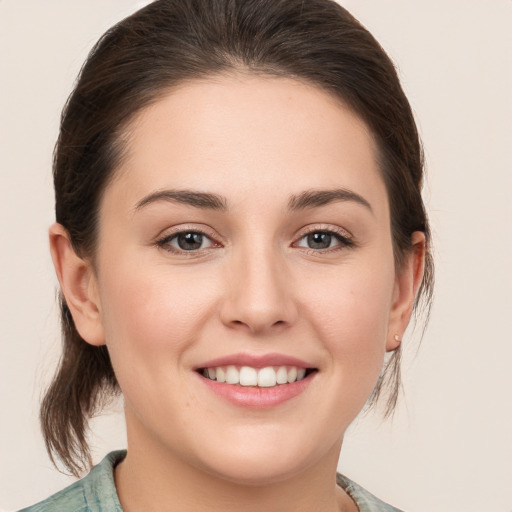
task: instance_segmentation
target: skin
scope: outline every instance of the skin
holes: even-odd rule
[[[333,480],[345,430],[366,402],[378,378],[386,350],[395,350],[410,318],[412,305],[423,272],[424,234],[414,233],[411,251],[398,273],[394,265],[387,193],[377,165],[372,137],[364,122],[336,98],[319,89],[294,80],[237,74],[183,84],[140,113],[127,129],[128,151],[115,180],[107,188],[101,201],[98,251],[93,262],[75,256],[63,227],[56,224],[50,230],[51,248],[58,276],[80,334],[91,345],[107,344],[124,397],[128,439],[128,456],[116,469],[116,485],[124,510],[245,510],[356,510],[355,505]],[[303,393],[271,409],[246,409],[227,402],[209,391],[193,369],[201,362],[239,352],[254,354],[278,353],[303,359],[318,370]],[[221,195],[228,208],[224,211],[201,208],[171,200],[146,200],[150,195],[165,190],[190,190]],[[322,205],[289,211],[290,197],[316,190],[348,190],[366,200],[334,200]],[[202,250],[181,252],[173,235],[179,231],[204,231]],[[329,249],[310,248],[309,232],[336,231],[351,242],[345,243],[332,236]]]

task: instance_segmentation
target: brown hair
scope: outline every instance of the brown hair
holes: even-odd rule
[[[389,197],[394,251],[397,269],[411,245],[411,235],[415,230],[424,232],[429,246],[430,232],[421,194],[423,163],[421,146],[410,106],[402,90],[393,64],[372,35],[343,8],[330,0],[158,0],[125,19],[106,32],[92,50],[62,113],[60,134],[55,148],[53,169],[56,200],[56,220],[65,227],[77,254],[92,257],[95,251],[99,202],[123,155],[122,130],[137,113],[175,85],[184,81],[236,70],[296,78],[318,86],[343,99],[371,128],[379,149],[380,167]],[[106,347],[91,346],[79,336],[65,301],[61,295],[63,352],[57,372],[42,402],[41,421],[47,449],[53,461],[60,459],[68,470],[77,475],[90,464],[87,431],[88,421],[119,388]],[[392,355],[369,401],[373,404],[384,386],[388,386],[387,413],[394,409],[400,384],[400,352],[399,348]],[[416,304],[423,298],[428,312],[432,294],[433,268],[431,255],[427,249],[425,273]]]

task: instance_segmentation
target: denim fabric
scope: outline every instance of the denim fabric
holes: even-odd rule
[[[122,450],[109,453],[98,465],[94,466],[87,476],[37,504],[24,509],[18,512],[123,512],[117,494],[114,481],[114,466],[124,458],[126,451]]]
[[[45,500],[37,504],[19,511],[20,512],[122,512],[114,481],[114,466],[125,457],[127,451],[121,450],[110,453],[97,465],[91,471],[87,476]],[[351,497],[357,505],[360,512],[402,512],[397,509],[383,502],[357,484],[342,475],[337,474],[337,482]]]
[[[358,506],[359,512],[402,512],[402,511],[394,507],[383,502],[362,487],[341,474],[337,474],[337,483],[343,488],[356,504]]]

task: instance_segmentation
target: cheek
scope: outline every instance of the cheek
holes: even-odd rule
[[[312,293],[308,292],[308,304],[309,317],[324,341],[325,346],[334,362],[343,367],[343,375],[350,375],[358,381],[367,374],[371,378],[379,373],[383,362],[391,304],[394,269],[390,267],[389,272],[383,271],[382,266],[377,271],[372,268],[342,272],[337,276],[331,276],[324,280],[324,286]]]
[[[191,342],[206,320],[205,313],[212,308],[213,298],[207,291],[213,287],[203,286],[201,279],[190,279],[186,272],[171,272],[164,266],[151,270],[151,266],[127,266],[124,270],[121,266],[109,273],[100,292],[103,306],[102,317],[105,329],[107,344],[110,350],[115,350],[116,346],[123,346],[123,357],[131,351],[140,353],[141,360],[148,360],[153,356],[157,360],[163,351],[174,353],[179,356],[184,347]]]
[[[212,310],[213,298],[202,286],[197,286],[202,280],[193,280],[183,272],[171,272],[164,266],[156,267],[144,266],[130,266],[124,264],[112,270],[104,280],[100,291],[102,302],[105,306],[102,312],[107,344],[113,367],[127,406],[133,408],[142,423],[146,424],[152,416],[150,411],[162,411],[162,397],[174,405],[170,409],[183,406],[179,397],[187,396],[186,387],[182,389],[185,356],[189,350],[198,340]],[[169,426],[174,421],[172,417],[167,417],[166,421]],[[167,394],[170,389],[176,390],[171,394]]]
[[[315,310],[317,318],[322,320],[325,329],[333,335],[340,334],[350,334],[349,338],[367,335],[381,333],[384,337],[391,308],[391,300],[393,288],[392,272],[368,271],[353,271],[341,272],[337,275],[328,276],[323,280],[325,285],[316,287],[313,292],[310,288],[307,292],[308,300],[311,308]]]

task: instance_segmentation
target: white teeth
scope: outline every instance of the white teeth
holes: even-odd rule
[[[267,367],[259,370],[258,373],[258,387],[272,387],[276,385],[276,374],[275,370],[271,367]]]
[[[256,386],[258,383],[258,374],[256,370],[251,367],[245,366],[240,369],[240,377],[239,381],[242,386]]]
[[[240,380],[240,376],[239,372],[235,366],[228,366],[226,370],[226,383],[231,384],[238,384]]]
[[[216,369],[216,380],[219,382],[226,382],[226,377],[225,372],[223,368],[220,367]]]
[[[287,372],[288,374],[286,367],[282,366],[280,366],[276,374],[276,380],[277,384],[286,384],[288,381],[287,376]]]
[[[233,365],[225,367],[215,367],[203,369],[202,373],[205,377],[218,382],[225,382],[229,384],[245,386],[272,387],[302,380],[306,374],[306,368],[288,367],[284,366],[276,367],[271,366],[258,369],[247,366],[243,366],[239,368]]]
[[[291,367],[288,369],[287,376],[287,382],[290,383],[291,383],[297,380],[297,368],[295,367]]]

